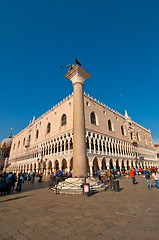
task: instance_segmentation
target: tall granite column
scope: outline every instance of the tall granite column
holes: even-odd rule
[[[87,175],[87,169],[86,150],[85,129],[85,121],[84,108],[84,104],[83,89],[84,81],[88,79],[91,75],[79,65],[77,65],[70,70],[68,72],[65,76],[67,78],[72,81],[74,93],[73,94],[73,177],[86,177]]]

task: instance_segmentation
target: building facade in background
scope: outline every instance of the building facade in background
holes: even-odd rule
[[[7,139],[6,137],[0,144],[0,172],[1,172],[5,171],[6,167],[8,164],[9,157],[11,148],[12,140],[12,132]]]
[[[87,169],[90,176],[99,169],[129,169],[131,166],[136,167],[158,167],[158,161],[155,146],[154,148],[151,132],[140,125],[131,120],[126,110],[124,116],[101,103],[88,95],[84,94],[85,126],[86,130],[85,135],[86,139],[87,159]],[[7,171],[20,172],[20,171],[31,172],[42,172],[47,175],[50,172],[58,169],[62,170],[73,171],[73,93],[71,96],[67,97],[36,120],[35,119],[24,129],[15,136],[13,138],[9,160],[9,166],[7,167]]]
[[[157,158],[159,162],[159,145],[155,144],[157,145],[154,145],[154,146],[156,150]]]

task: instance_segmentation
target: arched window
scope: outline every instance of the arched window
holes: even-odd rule
[[[27,145],[29,145],[30,144],[31,136],[30,134],[27,139]]]
[[[92,112],[90,116],[91,123],[95,125],[96,125],[96,117],[94,112]]]
[[[23,145],[25,145],[25,137],[23,140]]]
[[[147,140],[144,136],[145,143],[147,146]]]
[[[18,149],[20,145],[20,140],[18,143]]]
[[[51,123],[49,122],[47,126],[47,133],[50,133],[51,129]]]
[[[121,126],[121,131],[122,135],[125,135],[124,128],[125,127]]]
[[[111,120],[109,118],[108,123],[108,129],[111,131],[113,131],[112,124]]]
[[[39,130],[37,130],[36,133],[36,139],[38,139],[39,134]]]
[[[133,140],[133,132],[131,132],[131,136],[130,134],[131,137],[131,140]]]
[[[61,118],[61,126],[63,126],[67,124],[67,118],[66,114],[63,114]]]
[[[140,141],[140,137],[139,132],[136,133],[137,139],[139,141]]]

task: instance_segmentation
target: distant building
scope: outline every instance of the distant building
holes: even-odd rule
[[[159,160],[159,145],[155,144],[157,145],[154,145],[154,146],[156,150],[158,162]]]
[[[12,135],[11,133],[9,137],[4,139],[0,144],[0,172],[4,171],[5,162],[7,165],[8,163],[8,161],[11,148],[12,140]]]
[[[101,103],[88,95],[84,94],[85,124],[86,131],[85,135],[86,139],[87,168],[90,175],[99,169],[123,169],[121,168],[129,169],[131,166],[138,167],[158,166],[158,161],[150,130],[149,130],[134,122],[128,115],[126,110],[124,116]],[[22,171],[29,172],[33,171],[38,172],[42,171],[45,175],[52,171],[60,169],[71,171],[73,168],[73,93],[71,96],[67,97],[36,120],[35,119],[24,129],[15,136],[13,138],[9,161],[9,166],[7,167],[7,171],[11,171],[18,172]]]

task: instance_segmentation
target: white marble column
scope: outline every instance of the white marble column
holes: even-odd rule
[[[71,69],[73,70],[69,70],[65,77],[71,80],[73,87],[74,92],[73,95],[73,177],[86,177],[87,175],[87,171],[86,150],[85,130],[85,126],[84,104],[83,89],[84,81],[90,77],[91,75],[87,72],[86,72],[81,66],[77,65],[76,66]]]
[[[93,165],[91,163],[89,167],[90,167],[90,177],[93,177]]]

